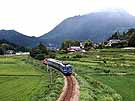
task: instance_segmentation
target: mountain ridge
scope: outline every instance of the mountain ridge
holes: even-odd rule
[[[114,31],[118,31],[119,29],[123,29],[123,31],[124,31],[132,27],[135,27],[135,17],[126,12],[122,11],[123,12],[118,11],[120,12],[97,12],[84,15],[80,16],[76,16],[68,18],[63,21],[54,28],[54,29],[47,33],[42,36],[41,36],[38,38],[44,42],[49,43],[55,43],[59,44],[63,41],[67,39],[72,39],[83,40],[90,39],[95,42],[99,42],[103,41],[109,37],[109,36],[113,34]]]
[[[110,12],[107,11],[103,12],[96,12],[83,15],[76,16],[70,17],[64,20],[55,27],[49,32],[39,37],[31,37],[23,34],[14,30],[0,30],[0,40],[4,39],[10,42],[23,46],[31,47],[35,47],[37,44],[41,42],[47,45],[52,44],[59,47],[64,40],[72,39],[75,40],[79,40],[81,41],[89,39],[96,43],[98,43],[104,41],[111,36],[114,32],[119,31],[124,32],[122,31],[127,31],[128,29],[133,28],[135,27],[135,16],[130,15],[128,12],[124,11],[114,11]]]
[[[0,29],[0,40],[3,40],[4,39],[8,41],[16,44],[21,46],[25,46],[29,47],[34,46],[34,43],[35,45],[37,40],[36,37],[31,37],[23,34],[14,30],[6,30],[2,29],[1,31]]]

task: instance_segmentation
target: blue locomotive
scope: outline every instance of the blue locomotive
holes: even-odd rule
[[[72,66],[69,64],[64,63],[64,62],[53,59],[49,58],[50,59],[44,59],[43,63],[52,67],[58,70],[64,74],[64,75],[68,76],[72,74]]]

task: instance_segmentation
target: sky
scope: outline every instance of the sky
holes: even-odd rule
[[[48,32],[65,19],[72,16],[81,15],[87,14],[93,12],[98,12],[103,10],[116,9],[121,9],[125,10],[130,13],[130,14],[135,15],[135,0],[0,0],[0,29],[11,30],[13,29],[19,32],[29,36],[40,36]]]

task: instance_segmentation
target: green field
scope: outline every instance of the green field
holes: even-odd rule
[[[36,61],[26,56],[14,56],[10,57],[0,56],[0,101],[55,101],[58,97],[63,87],[63,79],[62,75],[58,73],[58,72],[52,69],[47,70],[46,66],[42,65],[39,61]],[[53,76],[48,75],[51,73],[52,75]],[[50,70],[51,72],[47,72]],[[50,78],[51,76],[51,80]]]
[[[60,60],[63,60],[73,65],[74,74],[76,77],[79,83],[80,87],[80,101],[134,101],[135,97],[135,87],[134,89],[135,83],[135,51],[126,50],[122,49],[100,49],[96,50],[90,50],[89,52],[83,53],[70,53],[68,54],[58,53],[56,58]],[[63,87],[63,78],[61,74],[57,71],[53,69],[49,69],[38,61],[34,60],[27,56],[21,57],[23,56],[16,56],[10,57],[0,56],[0,101],[56,101]]]
[[[77,78],[79,82],[80,86],[80,100],[83,101],[134,101],[135,99],[135,55],[135,51],[120,49],[98,49],[96,50],[92,50],[88,52],[84,53],[61,54],[57,55],[57,59],[65,60],[67,62],[73,65],[74,71]]]

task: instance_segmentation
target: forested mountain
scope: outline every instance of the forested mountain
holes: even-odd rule
[[[100,42],[105,40],[109,37],[116,31],[125,31],[130,28],[133,27],[135,27],[135,17],[131,15],[125,11],[104,11],[106,12],[101,12],[91,13],[86,15],[80,16],[76,16],[69,18],[68,18],[63,21],[52,30],[46,34],[42,35],[44,36],[39,37],[39,40],[46,43],[50,43],[59,45],[61,43],[65,40],[67,39],[84,40],[89,39],[95,42]]]
[[[11,50],[13,50],[15,52],[20,52],[18,51],[25,52],[30,51],[30,49],[23,46],[20,46],[10,42],[4,39],[2,40],[0,40],[0,55],[2,55],[6,53],[6,51]]]
[[[33,37],[30,37],[22,34],[14,30],[0,30],[0,40],[4,39],[10,42],[21,46],[25,46],[30,47],[35,46],[35,45],[37,42],[37,38]]]
[[[71,17],[66,19],[56,26],[54,29],[47,33],[39,37],[30,37],[22,34],[14,30],[0,30],[0,39],[4,39],[10,42],[14,43],[18,45],[30,47],[34,47],[41,42],[47,46],[50,44],[54,46],[60,46],[63,41],[66,40],[79,40],[81,41],[90,39],[91,40],[94,42],[100,42],[104,41],[110,37],[113,33],[117,31],[121,32],[126,31],[131,28],[134,28],[135,26],[135,17],[131,15],[125,11],[105,11],[103,12],[99,12],[91,13],[86,15],[78,16]]]

